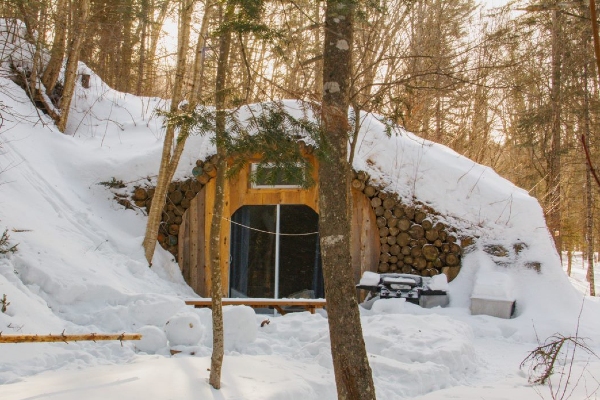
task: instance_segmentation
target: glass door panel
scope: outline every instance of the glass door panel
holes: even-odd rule
[[[232,215],[231,236],[230,297],[273,298],[275,293],[275,235],[265,232],[275,232],[276,226],[276,206],[243,206]]]
[[[318,231],[318,214],[308,206],[300,205],[281,205],[280,224],[280,241],[279,280],[279,297],[324,298],[321,265],[318,243],[319,238],[318,234],[306,234]],[[284,234],[296,234],[291,236]]]
[[[304,298],[323,298],[324,294],[318,234],[318,214],[308,206],[300,205],[281,205],[279,206],[243,206],[233,214],[231,226],[230,269],[230,297],[275,298],[295,297]],[[281,232],[278,238],[276,232]]]

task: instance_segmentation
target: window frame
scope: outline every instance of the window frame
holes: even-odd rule
[[[254,178],[256,174],[258,167],[261,163],[259,162],[250,162],[250,170],[249,181],[251,189],[302,189],[302,185],[298,184],[284,184],[274,185],[260,184],[256,182]],[[296,163],[296,167],[303,169],[303,173],[306,174],[306,169],[301,167],[303,167],[301,163]],[[268,168],[274,164],[271,163],[262,164],[263,168],[265,166]]]

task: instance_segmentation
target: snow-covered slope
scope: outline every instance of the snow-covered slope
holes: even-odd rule
[[[193,296],[170,255],[158,247],[152,269],[148,268],[141,247],[146,216],[115,204],[111,190],[100,184],[115,178],[131,185],[155,178],[160,158],[163,130],[153,110],[166,104],[160,99],[135,97],[110,90],[92,71],[91,89],[77,88],[66,136],[56,130],[50,120],[31,105],[21,88],[8,79],[10,47],[4,47],[0,69],[0,144],[0,230],[8,229],[11,243],[18,244],[18,252],[0,257],[0,293],[10,302],[5,313],[0,313],[0,332],[9,333],[146,332],[145,341],[136,348],[134,343],[0,344],[0,398],[96,398],[193,399],[216,396],[205,381],[210,354],[210,311],[187,308],[181,299]],[[451,285],[452,307],[426,310],[393,299],[363,313],[362,322],[379,398],[412,398],[429,393],[432,398],[480,396],[510,386],[510,398],[532,398],[533,392],[517,365],[536,344],[536,333],[542,339],[557,331],[568,334],[575,330],[583,299],[568,283],[546,228],[538,202],[486,167],[482,167],[442,146],[422,140],[400,129],[389,138],[377,117],[365,115],[355,165],[406,200],[429,204],[458,228],[479,237],[478,247],[464,258],[461,274]],[[243,306],[225,309],[227,344],[222,399],[335,399],[326,315],[302,313],[273,318],[261,329],[264,317]],[[513,279],[518,307],[517,318],[507,320],[469,315],[469,297],[478,274],[499,270]],[[190,137],[176,177],[188,176],[195,162],[213,151],[208,137]],[[590,337],[590,345],[598,352],[599,304],[589,298],[581,314],[580,335]],[[483,249],[486,244],[500,244],[509,249],[517,242],[527,246],[507,267],[498,267]],[[600,363],[577,359],[576,368],[599,373]],[[523,266],[530,262],[540,262],[541,274]],[[22,66],[27,64],[27,52],[12,57]],[[287,108],[299,113],[296,101],[286,101]],[[169,347],[183,352],[170,358]]]

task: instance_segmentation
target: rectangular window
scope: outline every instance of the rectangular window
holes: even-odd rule
[[[272,164],[251,163],[251,187],[258,189],[281,188],[301,188],[304,177],[304,169],[300,164],[296,164],[296,170],[288,171],[286,172]]]

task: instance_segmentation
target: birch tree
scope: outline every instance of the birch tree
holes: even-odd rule
[[[170,123],[167,117],[167,122],[160,166],[154,195],[149,213],[143,245],[147,262],[151,267],[157,240],[162,211],[165,204],[168,186],[172,179],[180,159],[189,131],[185,128],[181,130],[175,144],[176,124]],[[170,108],[171,117],[179,112],[179,105],[183,98],[183,87],[187,61],[187,56],[190,38],[190,26],[193,9],[194,0],[184,0],[180,1],[179,20],[178,53],[173,91]]]

